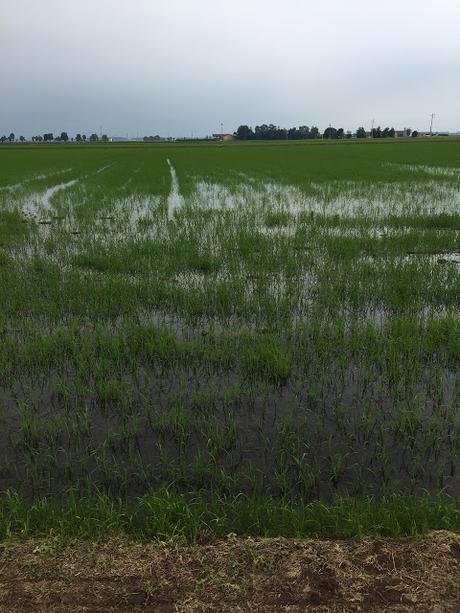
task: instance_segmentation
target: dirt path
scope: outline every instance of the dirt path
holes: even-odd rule
[[[64,547],[48,542],[38,541],[0,546],[0,611],[78,612],[125,611],[290,611],[428,611],[435,612],[460,610],[460,535],[446,532],[435,532],[419,540],[367,539],[360,542],[275,539],[229,539],[209,544],[167,547],[156,544],[139,544],[115,538],[100,544],[85,543]]]

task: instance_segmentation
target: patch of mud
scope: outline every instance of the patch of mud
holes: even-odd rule
[[[202,544],[187,545],[134,543],[120,537],[92,544],[80,543],[65,546],[51,540],[40,540],[6,545],[1,549],[0,608],[1,612],[38,611],[48,612],[119,611],[232,611],[289,612],[319,611],[326,613],[349,611],[457,612],[460,599],[460,535],[440,530],[418,539],[367,538],[361,541],[240,538],[230,535],[226,540],[216,540],[204,534],[199,540]]]

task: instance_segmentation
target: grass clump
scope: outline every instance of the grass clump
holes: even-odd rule
[[[0,250],[0,266],[4,266],[8,265],[11,261],[11,260],[10,256],[5,252],[6,251]]]
[[[287,227],[290,222],[292,217],[290,213],[284,212],[269,212],[265,217],[264,222],[265,226],[269,228],[280,227]]]
[[[18,211],[5,211],[0,209],[0,247],[12,245],[24,239],[29,233],[30,229],[28,224],[24,222],[24,220]]]
[[[244,371],[253,376],[260,376],[268,379],[278,384],[284,383],[291,373],[292,367],[292,356],[279,342],[275,337],[268,336],[261,339],[256,339],[253,344],[243,348],[242,353],[241,364]]]

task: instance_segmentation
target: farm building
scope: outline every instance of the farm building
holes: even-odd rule
[[[225,141],[235,140],[235,136],[233,134],[225,133],[216,133],[212,135],[216,140]]]

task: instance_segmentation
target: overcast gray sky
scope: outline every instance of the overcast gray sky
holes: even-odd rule
[[[225,131],[234,131],[239,124],[273,123],[286,127],[300,124],[352,128],[376,121],[376,125],[428,129],[430,112],[436,112],[435,129],[460,130],[460,0],[0,0],[0,133],[32,134],[47,132],[99,132],[100,126],[110,135],[203,135],[218,131],[223,121]]]

